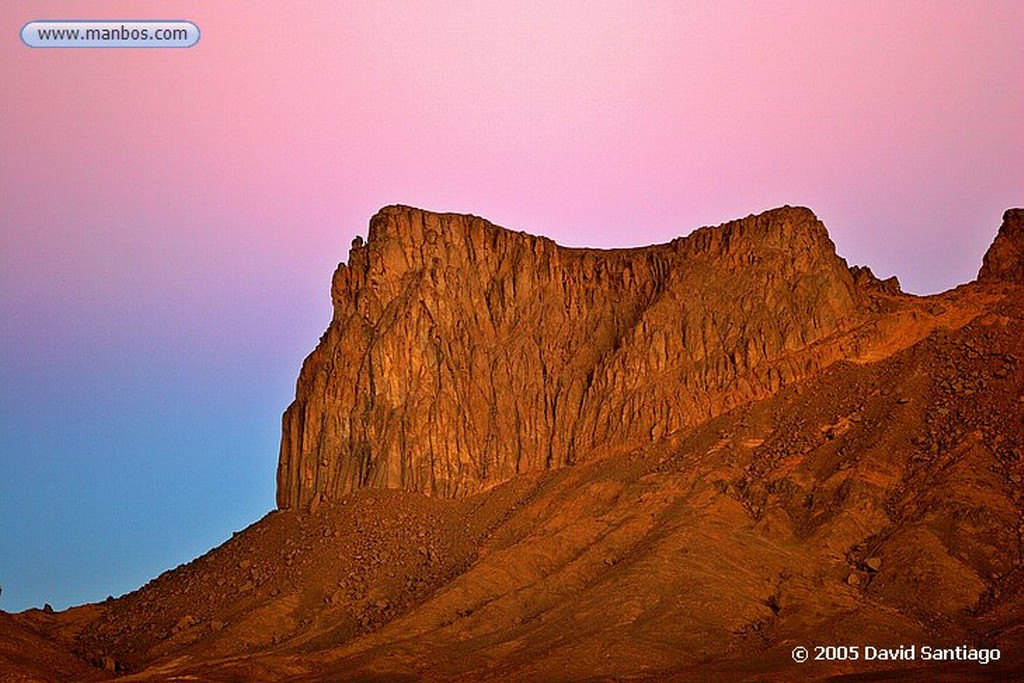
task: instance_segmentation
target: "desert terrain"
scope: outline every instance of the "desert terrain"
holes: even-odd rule
[[[470,216],[393,206],[380,210],[332,279],[333,320],[299,374],[295,401],[283,414],[276,509],[221,546],[121,597],[60,612],[0,613],[0,681],[575,681],[1008,680],[1024,677],[1024,209],[1009,209],[974,281],[935,296],[917,297],[838,256],[825,228],[809,209],[785,207],[694,232],[667,244],[616,250],[571,249]],[[794,661],[801,646],[811,660]]]

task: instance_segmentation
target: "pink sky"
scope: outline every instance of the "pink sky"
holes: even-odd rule
[[[936,292],[972,278],[1007,206],[1024,204],[1024,3],[1018,2],[620,2],[436,3],[422,2],[8,2],[0,6],[0,382],[6,449],[26,473],[18,486],[44,504],[49,496],[25,488],[40,458],[21,450],[32,434],[19,412],[86,426],[98,404],[115,412],[157,397],[261,396],[259,411],[243,399],[222,424],[260,424],[268,436],[217,472],[231,482],[234,467],[252,467],[262,483],[256,495],[240,489],[224,503],[251,516],[271,506],[277,425],[302,360],[328,321],[330,273],[377,208],[390,202],[469,212],[570,245],[622,246],[652,243],[785,203],[809,205],[825,221],[842,255],[885,276],[897,274],[910,292]],[[201,43],[189,50],[32,50],[21,44],[18,31],[30,19],[190,19],[202,29]],[[122,477],[129,457],[146,477],[147,454],[181,439],[187,420],[134,427],[97,476]],[[31,512],[13,513],[0,502],[0,534],[35,528]],[[47,457],[73,460],[83,433],[71,427]],[[225,528],[183,525],[169,513],[163,522],[213,543]],[[169,494],[188,501],[187,479]],[[70,397],[57,407],[55,386]],[[217,418],[216,405],[195,408]]]
[[[20,248],[28,230],[32,268],[73,244],[76,267],[94,272],[94,249],[135,251],[140,228],[115,213],[173,225],[177,235],[154,247],[159,252],[185,250],[216,233],[218,262],[245,241],[247,256],[263,260],[284,250],[299,268],[309,251],[344,258],[340,245],[382,204],[400,202],[475,213],[575,244],[618,245],[664,240],[692,229],[784,203],[807,204],[825,219],[845,255],[901,275],[917,291],[937,290],[970,277],[1003,209],[1021,199],[1024,137],[1024,57],[1017,39],[1024,23],[1021,3],[792,3],[332,3],[288,3],[275,11],[249,9],[250,3],[132,3],[131,17],[188,17],[204,31],[200,45],[188,51],[49,51],[25,49],[10,27],[32,18],[122,17],[123,3],[17,2],[5,6],[2,88],[9,103],[3,112],[5,204]],[[103,223],[85,232],[71,227],[84,216]],[[39,230],[58,218],[62,228]]]

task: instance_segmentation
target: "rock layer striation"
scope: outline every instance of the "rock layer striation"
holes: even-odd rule
[[[371,221],[368,240],[354,240],[347,264],[340,264],[333,278],[333,320],[299,374],[296,398],[284,414],[277,490],[279,508],[304,505],[366,487],[407,489],[447,497],[465,496],[504,481],[521,472],[561,467],[587,457],[599,446],[604,453],[634,448],[802,379],[838,357],[826,340],[858,322],[860,294],[846,262],[838,256],[824,226],[808,209],[785,207],[695,232],[666,244],[630,249],[602,250],[560,247],[548,239],[503,229],[475,216],[432,213],[400,205],[383,208]]]

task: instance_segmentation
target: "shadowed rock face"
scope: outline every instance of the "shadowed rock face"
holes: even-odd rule
[[[859,290],[823,226],[808,209],[785,207],[712,228],[703,228],[667,244],[634,249],[604,250],[562,248],[547,239],[507,230],[474,216],[434,213],[393,205],[372,218],[367,243],[355,239],[348,262],[336,270],[332,290],[334,319],[303,367],[295,400],[284,415],[277,498],[282,509],[338,496],[365,487],[399,488],[455,498],[491,487],[521,472],[555,468],[584,459],[599,446],[604,453],[638,446],[707,419],[805,377],[841,355],[829,338],[854,326],[861,314]]]
[[[978,277],[979,281],[989,282],[994,281],[1005,281],[1024,284],[1024,208],[1008,209],[1004,214],[1002,224],[996,238],[985,255]]]

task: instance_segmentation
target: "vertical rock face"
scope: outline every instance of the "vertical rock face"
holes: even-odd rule
[[[286,508],[368,487],[397,487],[448,497],[467,495],[507,480],[518,472],[564,466],[595,452],[632,448],[769,393],[833,360],[820,342],[850,326],[857,314],[857,294],[849,268],[837,255],[824,227],[808,209],[786,207],[696,232],[667,244],[634,249],[604,250],[562,248],[547,239],[506,230],[474,216],[432,213],[395,205],[381,210],[371,221],[367,242],[357,239],[333,277],[333,320],[300,372],[295,400],[285,413],[278,474],[278,506]]]
[[[995,240],[986,253],[978,277],[978,281],[1005,281],[1019,283],[1024,283],[1024,208],[1013,208],[1006,211],[1003,216],[1003,222]]]

